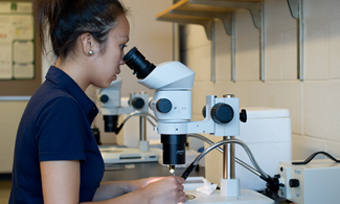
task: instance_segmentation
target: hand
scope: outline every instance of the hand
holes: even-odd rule
[[[186,201],[183,184],[184,183],[184,179],[180,177],[176,177],[170,176],[172,177],[156,178],[150,178],[146,180],[143,179],[146,185],[141,189],[149,199],[148,203],[153,204],[160,204],[158,203],[167,204],[174,204],[181,203]]]

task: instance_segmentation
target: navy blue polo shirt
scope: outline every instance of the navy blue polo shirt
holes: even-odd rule
[[[64,72],[58,68],[51,66],[46,76],[46,80],[33,95],[28,103],[23,115],[18,129],[15,150],[12,177],[12,186],[9,204],[43,204],[43,198],[41,181],[40,162],[45,161],[70,160],[80,160],[81,176],[79,202],[85,202],[92,201],[95,192],[98,187],[104,172],[104,163],[94,137],[91,130],[91,124],[98,112],[98,110],[95,105],[74,81]]]

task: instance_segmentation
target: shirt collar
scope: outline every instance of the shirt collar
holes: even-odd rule
[[[63,71],[55,66],[51,66],[48,71],[46,76],[46,80],[51,81],[51,82],[56,84],[63,90],[75,98],[82,108],[88,117],[91,116],[89,119],[97,115],[98,111],[97,107],[94,103],[85,93],[72,78]]]

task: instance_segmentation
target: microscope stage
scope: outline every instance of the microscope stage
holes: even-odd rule
[[[163,150],[155,148],[150,148],[149,151],[141,151],[137,148],[124,148],[110,147],[106,147],[104,148],[100,148],[100,151],[102,155],[105,164],[112,163],[128,163],[149,162],[157,162],[158,160],[158,156],[161,152]]]
[[[274,201],[267,197],[256,192],[252,190],[246,189],[241,189],[241,195],[237,197],[226,197],[221,195],[219,191],[220,190],[215,190],[212,194],[208,195],[192,190],[185,191],[185,192],[188,197],[188,199],[184,204],[216,204],[274,204]],[[190,200],[190,197],[194,199]]]

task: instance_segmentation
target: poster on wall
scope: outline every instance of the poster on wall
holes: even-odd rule
[[[32,2],[21,2],[1,1],[0,4],[0,80],[34,79],[35,75],[34,69],[35,71],[34,42],[34,26],[32,10]]]

